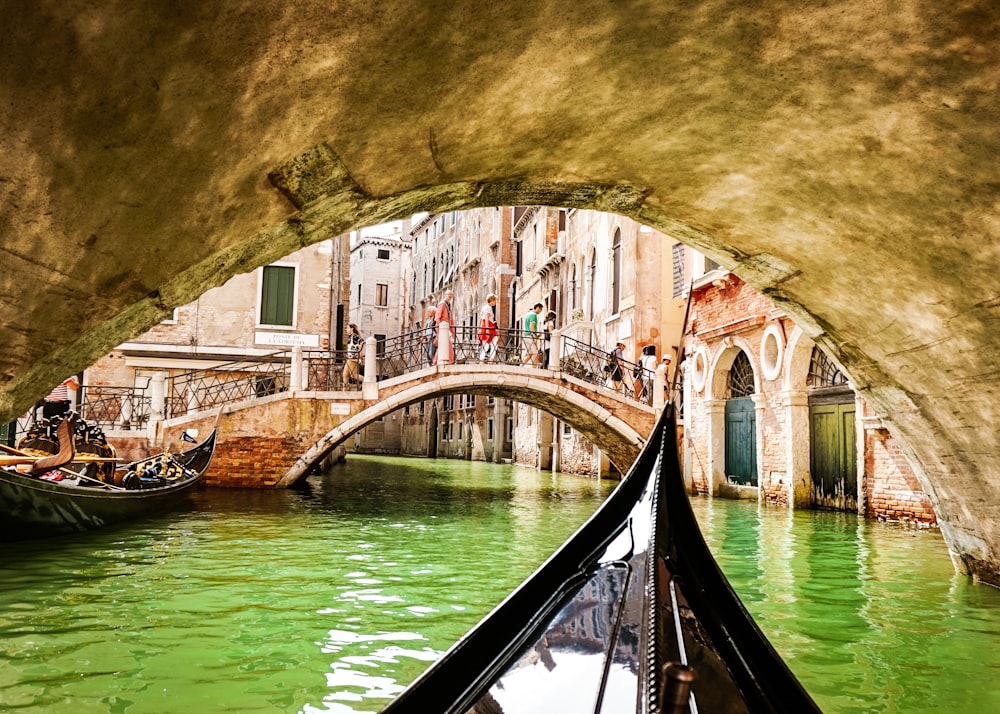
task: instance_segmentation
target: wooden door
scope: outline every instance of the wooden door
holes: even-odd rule
[[[755,406],[751,397],[741,397],[727,400],[725,410],[725,432],[726,448],[725,459],[727,480],[736,484],[758,486],[756,454]]]
[[[849,403],[816,405],[810,406],[810,428],[811,444],[810,463],[814,502],[818,506],[851,511],[857,511],[857,453],[855,419],[855,404]]]

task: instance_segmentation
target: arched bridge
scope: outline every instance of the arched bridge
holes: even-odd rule
[[[639,452],[664,402],[665,372],[644,372],[627,360],[609,366],[609,353],[553,333],[551,343],[538,342],[538,360],[546,359],[542,345],[548,344],[548,365],[533,363],[533,344],[517,331],[501,331],[497,342],[484,354],[472,328],[438,326],[439,359],[428,358],[428,340],[419,332],[378,343],[370,337],[358,362],[366,367],[362,379],[352,383],[350,357],[347,353],[293,350],[257,364],[221,365],[209,375],[195,372],[172,378],[169,392],[163,383],[151,385],[151,430],[159,441],[175,443],[183,430],[194,427],[207,429],[219,419],[220,439],[215,462],[207,481],[242,486],[290,486],[306,475],[346,439],[369,424],[405,406],[446,395],[473,394],[513,400],[551,413],[601,448],[621,471],[627,470]],[[157,418],[160,407],[187,413],[162,420]],[[84,402],[85,417],[97,402]]]

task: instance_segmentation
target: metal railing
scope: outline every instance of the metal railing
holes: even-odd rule
[[[365,379],[378,381],[414,372],[437,363],[438,340],[445,336],[437,329],[433,340],[421,330],[378,341],[373,365],[365,364],[363,352],[356,361],[344,350],[301,350],[301,379],[295,380],[290,370],[299,368],[292,351],[279,351],[257,358],[240,360],[173,375],[158,393],[163,402],[162,418],[170,418],[192,412],[288,391],[294,383],[309,391],[360,391]],[[654,373],[624,359],[613,361],[610,352],[572,338],[563,336],[551,342],[522,330],[498,328],[492,341],[481,340],[478,326],[457,325],[451,328],[453,355],[448,361],[455,364],[490,363],[537,368],[555,367],[556,355],[550,354],[552,344],[559,344],[558,367],[563,373],[593,384],[651,404]],[[152,418],[161,418],[148,379],[146,385],[125,387],[88,385],[81,388],[79,411],[88,422],[106,427],[141,428]]]
[[[611,353],[571,338],[563,337],[560,364],[560,369],[565,373],[587,382],[619,392],[628,397],[635,397],[636,385],[640,383],[640,377],[647,377],[652,382],[652,373],[625,359],[618,359],[616,365],[611,362]]]
[[[149,421],[151,409],[151,398],[148,392],[149,379],[144,387],[137,386],[125,387],[98,385],[85,385],[80,388],[78,410],[82,418],[89,422],[103,427],[129,429],[142,427]]]
[[[169,387],[166,399],[165,417],[169,418],[187,413],[279,393],[289,389],[290,377],[289,366],[291,362],[289,351],[280,351],[251,360],[247,359],[216,365],[207,369],[193,370],[172,376],[169,380]]]
[[[357,360],[349,360],[347,351],[339,350],[332,351],[322,350],[304,350],[302,354],[306,368],[306,373],[303,385],[308,391],[353,391],[360,390],[364,376],[364,365]]]

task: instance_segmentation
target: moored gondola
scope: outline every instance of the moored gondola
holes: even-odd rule
[[[820,710],[758,628],[715,563],[698,527],[680,476],[674,418],[667,410],[631,471],[596,514],[532,576],[382,711],[387,712],[437,712],[457,714],[521,714],[528,712],[791,712],[806,714]]]
[[[37,450],[6,449],[0,477],[0,540],[20,540],[52,536],[98,528],[115,523],[167,512],[190,493],[200,482],[214,455],[217,429],[203,441],[179,453],[167,452],[130,463],[121,463],[114,457],[103,456],[91,449],[72,450],[60,463],[53,463],[54,456],[40,456]],[[62,434],[72,434],[75,430],[61,427]],[[68,453],[63,444],[58,444],[58,453]],[[78,426],[74,432],[79,435],[82,431]]]

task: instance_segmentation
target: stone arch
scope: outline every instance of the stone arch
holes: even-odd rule
[[[755,393],[759,394],[761,390],[761,370],[756,351],[750,343],[739,335],[725,338],[718,346],[713,357],[706,382],[707,398],[720,400],[726,398],[729,372],[731,366],[740,351],[745,353],[753,369],[754,375]]]
[[[795,326],[792,330],[784,350],[783,383],[783,389],[789,392],[806,389],[806,385],[813,347],[815,343],[799,326]]]
[[[301,455],[276,486],[286,488],[305,476],[340,444],[371,423],[405,406],[447,395],[480,394],[515,400],[550,413],[570,426],[595,443],[602,444],[612,461],[625,474],[641,449],[646,438],[612,411],[575,391],[555,386],[551,381],[528,375],[513,373],[487,383],[473,370],[463,373],[440,376],[435,379],[420,381],[368,406],[332,429]]]

